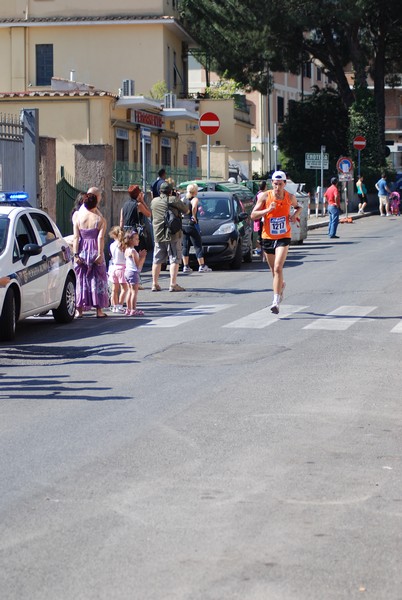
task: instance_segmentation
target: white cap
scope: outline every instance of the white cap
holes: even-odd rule
[[[286,175],[283,171],[275,171],[272,176],[271,179],[274,180],[286,181],[287,180]]]

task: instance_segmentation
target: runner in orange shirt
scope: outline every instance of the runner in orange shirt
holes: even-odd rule
[[[298,204],[295,196],[285,190],[286,182],[286,174],[282,171],[275,171],[272,176],[272,189],[260,195],[251,214],[253,220],[263,218],[262,239],[262,247],[265,257],[273,276],[273,287],[274,297],[270,310],[275,314],[279,314],[279,305],[283,298],[285,283],[283,277],[283,269],[291,239],[291,223],[295,222],[302,209]],[[291,215],[292,206],[294,210]]]

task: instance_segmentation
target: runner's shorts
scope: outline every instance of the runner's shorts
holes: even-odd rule
[[[290,245],[291,239],[292,238],[282,238],[274,240],[275,239],[269,239],[263,238],[261,242],[261,245],[264,252],[268,254],[275,254],[275,249],[278,247],[285,247]]]

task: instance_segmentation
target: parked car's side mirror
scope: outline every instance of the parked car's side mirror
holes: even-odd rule
[[[42,251],[42,246],[33,243],[29,243],[24,245],[22,251],[23,253],[22,262],[25,266],[27,262],[29,257],[39,255]]]
[[[23,253],[28,255],[33,256],[40,254],[43,248],[39,245],[34,243],[30,243],[23,246]]]

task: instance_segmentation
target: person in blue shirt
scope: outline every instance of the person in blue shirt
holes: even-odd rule
[[[391,192],[387,184],[386,175],[383,173],[375,185],[375,186],[378,191],[379,204],[379,208],[380,216],[390,216],[389,205],[389,195]],[[383,211],[385,207],[385,212]]]

